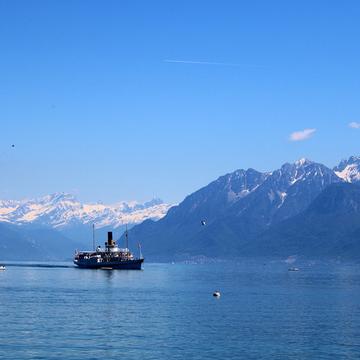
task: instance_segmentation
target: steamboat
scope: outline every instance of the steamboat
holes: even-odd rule
[[[141,253],[140,243],[139,246],[139,257],[137,258],[131,253],[128,247],[128,233],[126,229],[125,237],[126,241],[126,248],[119,248],[113,238],[112,232],[108,232],[108,238],[104,248],[98,246],[92,251],[75,251],[74,264],[80,268],[97,269],[111,269],[134,270],[140,270],[144,259]]]

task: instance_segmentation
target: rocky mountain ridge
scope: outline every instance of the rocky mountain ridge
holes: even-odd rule
[[[306,210],[317,197],[330,185],[340,183],[357,184],[360,172],[357,163],[357,157],[351,157],[332,170],[325,165],[305,159],[300,159],[292,164],[286,163],[281,168],[269,173],[262,173],[252,169],[244,170],[239,170],[221,177],[194,193],[185,198],[183,202],[169,210],[168,214],[157,222],[146,221],[130,230],[130,236],[142,242],[144,251],[154,256],[171,253],[179,256],[196,255],[203,255],[213,257],[221,257],[238,256],[243,253],[243,249],[253,242],[264,232],[272,227],[298,215]],[[338,172],[352,168],[351,176],[341,177]],[[205,221],[206,226],[201,225]]]

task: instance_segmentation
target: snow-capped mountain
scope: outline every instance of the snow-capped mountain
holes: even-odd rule
[[[61,230],[76,225],[83,225],[95,223],[97,228],[109,227],[116,228],[126,224],[136,224],[148,219],[158,220],[166,214],[171,205],[163,203],[159,198],[142,204],[135,201],[129,202],[121,202],[110,205],[105,205],[100,203],[94,204],[84,204],[78,201],[73,195],[64,193],[56,193],[51,195],[29,200],[0,200],[0,221],[15,224],[32,224],[43,225]]]
[[[134,227],[130,231],[130,236],[135,238],[142,243],[144,251],[158,255],[162,253],[190,254],[214,256],[231,256],[235,254],[241,254],[243,248],[256,239],[262,233],[273,226],[298,215],[306,210],[309,206],[329,185],[346,182],[335,171],[321,164],[303,158],[293,163],[286,163],[280,168],[269,173],[262,173],[252,169],[244,170],[239,170],[221,177],[194,193],[186,197],[184,201],[170,210],[165,217],[156,222],[147,221]],[[201,220],[206,220],[206,226],[199,225]]]
[[[293,163],[286,163],[276,170],[264,173],[251,169],[234,171],[221,177],[188,196],[179,204],[172,207],[157,199],[143,204],[136,202],[120,202],[109,206],[100,203],[84,204],[69,194],[59,193],[31,200],[0,200],[0,251],[11,256],[13,248],[22,247],[40,257],[53,255],[66,257],[75,248],[89,249],[92,244],[92,224],[96,223],[96,242],[101,245],[106,239],[106,231],[114,230],[120,244],[125,240],[121,235],[125,229],[125,224],[129,225],[129,237],[131,244],[141,242],[144,252],[151,257],[163,257],[203,255],[214,257],[229,257],[250,254],[273,254],[280,238],[285,252],[289,252],[291,243],[293,253],[302,248],[302,241],[311,250],[315,245],[321,250],[330,238],[358,239],[360,234],[358,224],[360,169],[360,157],[353,156],[331,169],[322,164],[305,159],[301,159]],[[345,237],[344,228],[349,232]],[[298,236],[305,231],[306,236]]]
[[[263,191],[267,191],[271,202],[268,207],[272,209],[268,214],[271,216],[266,220],[270,223],[280,221],[295,215],[305,209],[315,197],[329,185],[341,181],[332,170],[322,164],[303,158],[292,164],[286,163],[280,169],[273,172],[272,176],[268,179],[268,183],[264,185]],[[263,218],[266,219],[266,214]]]
[[[352,183],[360,182],[360,157],[351,156],[348,160],[342,160],[339,165],[334,168],[335,174],[342,179],[347,182]]]

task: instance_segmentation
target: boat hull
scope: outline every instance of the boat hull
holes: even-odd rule
[[[132,260],[114,261],[100,262],[96,262],[85,260],[74,260],[74,264],[78,266],[79,268],[96,269],[107,269],[130,270],[141,270],[142,263],[144,262],[144,259],[136,259]]]

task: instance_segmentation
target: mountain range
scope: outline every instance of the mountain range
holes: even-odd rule
[[[101,203],[91,204],[84,204],[78,201],[73,195],[65,193],[57,193],[34,199],[26,200],[0,200],[0,221],[16,224],[35,224],[48,226],[59,229],[70,226],[81,224],[91,224],[95,223],[98,228],[110,226],[116,228],[125,224],[135,224],[141,222],[145,219],[150,218],[157,220],[165,215],[170,205],[164,203],[159,199],[154,199],[148,202],[143,203],[139,203],[135,201],[129,202],[121,202],[110,205],[105,205]]]
[[[55,194],[32,200],[12,200],[0,201],[0,258],[48,259],[71,258],[73,249],[81,247],[89,248],[91,243],[91,225],[96,224],[97,243],[102,243],[107,230],[115,229],[117,238],[124,231],[124,224],[129,224],[129,241],[140,242],[147,260],[177,260],[200,256],[215,258],[234,258],[244,256],[275,256],[286,257],[292,255],[311,257],[333,257],[360,258],[360,157],[351,156],[332,169],[322,164],[305,159],[283,165],[278,169],[271,172],[262,172],[252,169],[240,169],[221,177],[188,196],[179,205],[171,206],[157,199],[143,204],[135,202],[121,202],[113,205],[93,204],[82,204],[69,194]]]
[[[199,255],[224,258],[244,256],[287,256],[291,255],[316,256],[360,256],[360,236],[360,216],[358,212],[360,205],[358,194],[360,181],[360,157],[351,157],[332,169],[322,164],[305,159],[301,159],[292,164],[287,163],[275,171],[263,173],[253,169],[239,170],[221,177],[187,197],[178,205],[171,208],[165,217],[156,222],[147,220],[131,229],[130,237],[135,238],[142,243],[144,253],[153,258],[167,258],[170,254],[175,259],[182,259]],[[324,214],[321,204],[331,203],[328,213]],[[343,246],[340,242],[345,239],[352,239]],[[317,249],[312,255],[311,248]],[[325,242],[331,237],[331,242]]]
[[[130,228],[136,224],[148,219],[158,220],[165,215],[170,206],[159,199],[154,199],[148,202],[140,203],[135,201],[129,202],[121,202],[110,205],[100,203],[92,204],[81,203],[73,195],[64,193],[56,193],[35,199],[15,200],[0,200],[0,258],[24,259],[57,259],[70,258],[75,248],[89,248],[92,243],[92,225],[95,224],[97,241],[101,243],[106,239],[106,231],[112,230],[119,237],[127,225]]]

